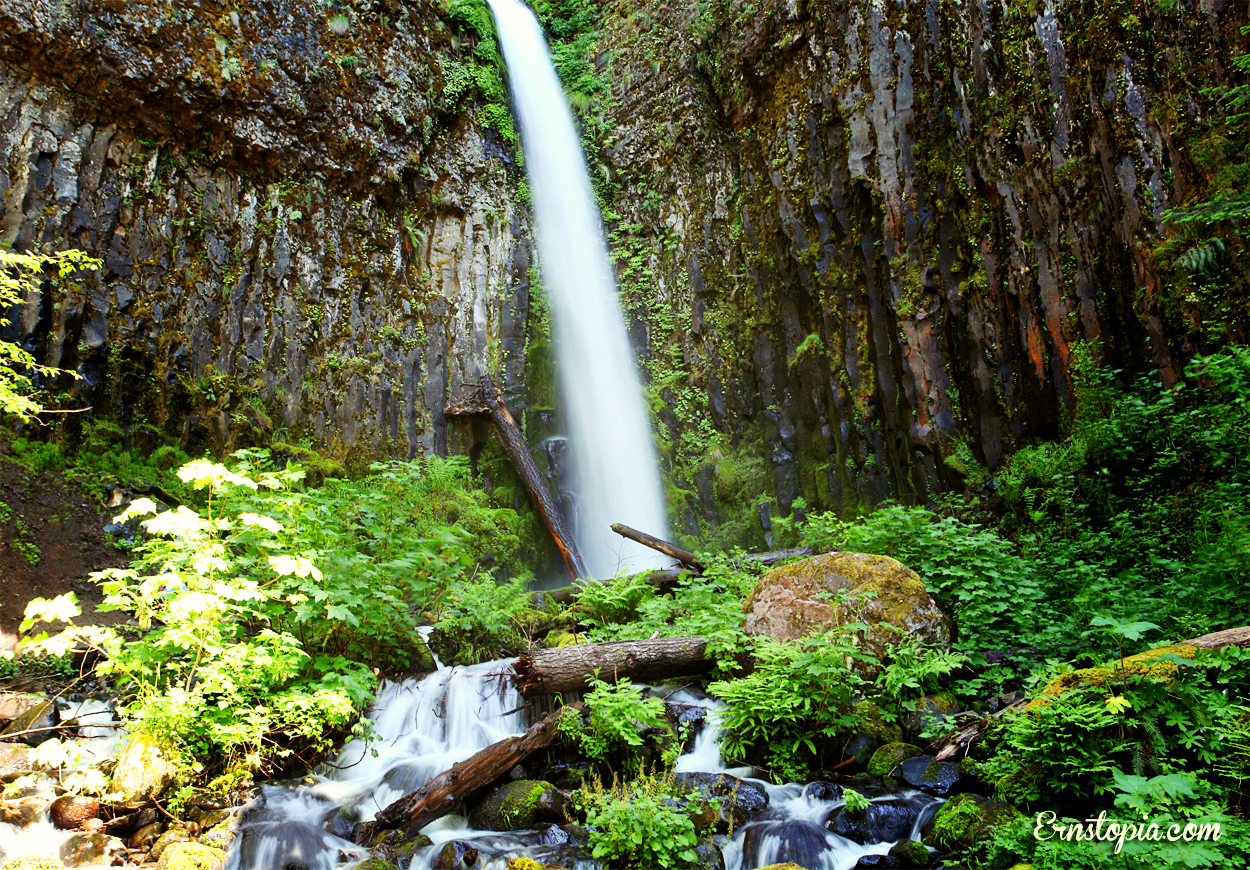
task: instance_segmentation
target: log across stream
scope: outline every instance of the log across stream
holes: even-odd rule
[[[240,833],[228,861],[229,870],[266,870],[296,864],[315,870],[327,870],[368,857],[372,850],[352,838],[374,842],[388,827],[418,829],[433,842],[413,852],[407,870],[442,868],[450,857],[475,853],[474,870],[506,870],[508,860],[518,857],[590,870],[604,865],[591,857],[575,826],[552,824],[537,829],[503,832],[473,830],[463,816],[447,811],[471,805],[483,788],[471,768],[485,769],[484,759],[492,758],[506,779],[505,765],[551,739],[553,716],[533,714],[514,684],[515,659],[467,667],[443,668],[427,676],[386,685],[370,715],[378,734],[370,749],[358,742],[349,743],[325,775],[297,788],[265,786],[259,799],[245,811]],[[895,823],[901,811],[909,821],[889,839],[861,845],[829,831],[823,823],[844,805],[828,784],[774,786],[757,783],[767,802],[730,836],[716,835],[726,870],[748,870],[791,859],[812,870],[852,867],[863,855],[884,854],[899,836],[914,837],[942,801],[915,791],[894,788],[872,798]],[[717,727],[713,718],[678,760],[677,771],[750,775],[750,770],[722,768]],[[717,703],[694,691],[669,687],[656,693],[686,707],[714,707]]]

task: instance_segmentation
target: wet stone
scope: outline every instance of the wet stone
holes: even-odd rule
[[[126,845],[120,840],[100,832],[72,834],[61,847],[59,853],[62,863],[67,867],[82,867],[92,865],[111,865],[114,859],[126,855]]]
[[[919,813],[918,807],[908,802],[891,800],[872,802],[867,809],[852,812],[845,807],[836,809],[825,824],[832,832],[862,845],[867,845],[887,841],[896,841],[907,837]]]
[[[955,762],[939,761],[933,756],[917,756],[903,761],[894,772],[895,777],[911,786],[939,797],[943,797],[969,790],[973,784],[973,779]]]

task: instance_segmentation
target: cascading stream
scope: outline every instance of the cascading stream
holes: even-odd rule
[[[657,455],[607,253],[601,217],[592,192],[578,135],[539,25],[528,8],[516,0],[489,0],[509,75],[535,214],[543,282],[553,309],[558,367],[578,496],[574,524],[577,543],[592,575],[605,580],[627,567],[635,572],[665,563],[660,555],[611,533],[611,523],[622,523],[663,538],[667,529]]]
[[[526,724],[520,712],[521,699],[507,678],[510,659],[468,667],[444,667],[425,677],[385,685],[371,712],[378,738],[368,747],[356,740],[344,747],[328,776],[301,787],[265,786],[259,799],[250,807],[228,862],[229,870],[268,870],[294,865],[320,870],[350,867],[370,854],[349,840],[356,823],[370,819],[393,801],[419,788],[434,776],[497,740],[523,733]],[[880,840],[863,846],[828,829],[843,804],[838,788],[827,783],[771,785],[756,781],[768,793],[769,803],[721,844],[726,870],[746,870],[791,860],[810,870],[850,870],[864,855],[883,854],[901,837],[914,838],[941,801],[912,790],[883,790],[870,796],[882,812],[861,817],[859,826],[883,834]],[[473,830],[462,816],[447,815],[422,829],[434,844],[415,852],[402,870],[431,870],[447,861],[439,856],[452,840],[478,850],[474,870],[506,870],[508,860],[522,855],[579,870],[601,870],[602,864],[566,842],[567,834],[558,827],[499,833]],[[716,711],[724,706],[699,692],[655,689],[655,694],[685,708],[702,707],[709,711],[701,731],[677,764],[677,773],[723,773],[748,779],[752,770],[722,766]]]

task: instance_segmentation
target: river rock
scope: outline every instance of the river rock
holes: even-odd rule
[[[972,850],[984,843],[995,829],[1023,817],[1021,813],[1010,804],[968,792],[955,796],[940,807],[933,820],[932,826],[924,837],[923,844],[946,850]]]
[[[431,870],[462,870],[475,864],[478,856],[478,850],[470,842],[455,840],[451,840],[444,845],[431,863]]]
[[[34,807],[23,803],[14,803],[6,801],[0,803],[0,824],[11,825],[24,829],[28,827],[39,819],[40,812]]]
[[[100,832],[74,833],[62,845],[59,852],[62,863],[67,867],[80,867],[99,864],[110,865],[115,858],[120,858],[126,855],[126,845],[120,840]]]
[[[0,732],[0,739],[4,739],[6,735],[15,734],[22,735],[12,738],[32,746],[36,746],[58,735],[55,727],[60,721],[59,711],[51,699],[44,698],[17,715],[4,730]]]
[[[100,809],[99,801],[93,798],[70,795],[63,795],[52,802],[48,809],[49,815],[54,825],[63,830],[77,829],[89,819],[98,817]]]
[[[225,863],[225,852],[201,843],[187,842],[172,843],[164,851],[156,865],[156,870],[223,870]]]
[[[0,781],[9,782],[31,772],[31,749],[25,746],[6,744],[0,744]]]
[[[769,801],[767,793],[762,786],[724,774],[691,772],[673,774],[673,784],[687,793],[687,799],[699,795],[706,799],[714,799],[720,802],[719,817],[714,821],[717,833],[727,833],[730,827],[738,828],[746,824],[752,814],[766,807]]]
[[[907,837],[919,813],[919,806],[902,800],[873,801],[865,810],[853,811],[844,806],[835,810],[826,822],[826,827],[835,834],[864,845],[886,841],[894,841]]]
[[[44,696],[35,694],[19,692],[2,692],[0,696],[0,722],[11,722],[28,711],[42,704],[48,699]]]
[[[922,755],[907,759],[900,764],[894,772],[894,776],[911,786],[939,797],[945,797],[957,792],[969,790],[973,780],[957,762],[941,761],[930,755]]]
[[[179,825],[172,826],[163,834],[158,837],[149,852],[148,858],[152,861],[158,861],[169,847],[179,843],[190,842],[191,838],[186,828]]]
[[[506,784],[488,795],[470,816],[469,821],[474,828],[492,831],[504,831],[531,828],[542,822],[559,822],[564,820],[564,796],[555,786],[548,782],[535,780],[518,780]]]
[[[139,732],[131,736],[130,741],[117,758],[112,778],[114,789],[137,801],[150,800],[159,796],[177,778],[178,768],[170,752],[164,748],[156,736],[147,732]]]
[[[748,635],[766,635],[782,641],[794,640],[817,630],[857,621],[869,626],[863,641],[864,648],[883,659],[890,644],[898,644],[903,636],[915,637],[927,645],[946,647],[951,643],[952,623],[935,602],[916,573],[891,557],[835,551],[769,570],[760,579],[742,607],[746,615],[745,630]],[[835,607],[823,594],[835,593],[870,596]],[[878,669],[862,667],[865,676],[873,677]]]
[[[895,742],[883,745],[874,752],[868,763],[867,772],[870,776],[881,777],[889,776],[902,761],[919,753],[921,748],[911,743]]]
[[[202,833],[198,841],[204,844],[227,851],[236,837],[242,821],[240,813],[229,811],[219,811],[212,814],[202,822]]]
[[[897,859],[901,862],[901,866],[912,868],[927,868],[932,862],[932,857],[928,848],[922,843],[918,841],[902,839],[890,848],[889,856]]]
[[[883,742],[874,734],[861,733],[849,739],[843,748],[843,762],[839,769],[847,773],[852,773],[864,771],[875,752]]]
[[[163,822],[156,821],[141,827],[130,836],[129,845],[131,849],[150,849],[160,836],[164,826]]]

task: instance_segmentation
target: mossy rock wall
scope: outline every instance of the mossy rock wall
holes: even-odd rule
[[[918,503],[961,484],[973,460],[993,471],[1019,446],[1059,434],[1074,404],[1073,364],[1085,342],[1106,365],[1174,384],[1193,350],[1246,337],[1250,322],[1244,240],[1225,228],[1164,230],[1165,209],[1220,190],[1221,178],[1245,176],[1246,147],[1220,139],[1221,106],[1202,88],[1229,83],[1230,58],[1246,51],[1247,4],[1150,3],[1143,0],[802,2],[715,0],[697,6],[663,0],[652,4],[610,3],[602,45],[610,46],[611,130],[599,155],[620,221],[610,227],[619,251],[618,269],[655,389],[676,485],[687,497],[686,532],[708,514],[696,477],[746,440],[757,439],[768,470],[760,490],[785,512],[800,494],[809,508],[851,507],[891,496]],[[1239,253],[1206,291],[1176,258],[1214,233]]]

